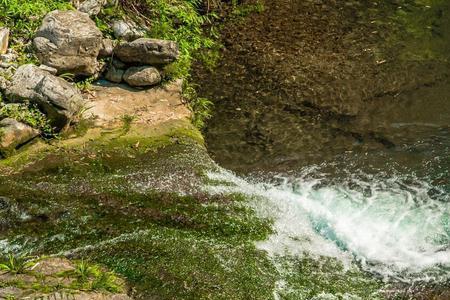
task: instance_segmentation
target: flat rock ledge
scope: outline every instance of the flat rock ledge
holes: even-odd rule
[[[83,118],[94,120],[95,126],[106,127],[115,127],[122,125],[124,117],[128,116],[133,118],[132,122],[135,124],[140,124],[146,127],[151,126],[158,125],[168,121],[179,120],[186,120],[191,118],[191,112],[182,100],[182,79],[169,83],[164,86],[147,89],[136,89],[124,84],[115,84],[106,82],[104,85],[94,85],[91,95],[87,104],[88,109],[83,113]]]
[[[12,273],[5,271],[0,272],[0,299],[56,300],[133,300],[123,291],[126,289],[124,281],[101,267],[83,262],[74,262],[64,258],[55,257],[53,258],[44,258],[32,263],[25,271],[18,273]],[[92,288],[103,274],[108,274],[110,283],[116,287],[117,291],[112,292],[99,288]],[[86,272],[87,278],[81,279],[77,271],[82,263],[91,273]]]

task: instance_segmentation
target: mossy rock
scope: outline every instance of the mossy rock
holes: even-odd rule
[[[0,265],[3,271],[0,274],[0,298],[13,299],[64,299],[70,296],[70,299],[90,299],[107,300],[112,299],[119,300],[125,300],[132,299],[124,293],[127,289],[124,280],[120,279],[117,275],[97,265],[88,263],[83,261],[71,261],[65,258],[59,257],[45,257],[36,259],[15,257],[10,255],[4,263]]]

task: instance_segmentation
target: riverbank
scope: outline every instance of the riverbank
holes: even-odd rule
[[[93,42],[86,35],[94,36],[96,47],[88,47],[92,53],[81,53],[78,60],[69,60],[73,64],[85,64],[72,69],[80,74],[65,74],[62,70],[68,66],[59,56],[70,50],[63,42],[53,54],[41,55],[28,47],[43,17],[52,9],[71,8],[69,3],[56,1],[49,4],[35,4],[25,10],[23,3],[10,2],[6,22],[12,28],[11,53],[20,54],[18,64],[29,63],[15,72],[15,62],[5,67],[10,74],[2,82],[8,101],[24,90],[39,92],[33,101],[38,101],[49,120],[43,121],[47,129],[57,123],[61,132],[54,136],[52,127],[44,136],[19,142],[3,153],[7,158],[0,161],[0,192],[2,204],[0,210],[0,253],[6,260],[8,255],[19,258],[26,254],[34,257],[61,256],[100,265],[124,278],[129,288],[125,291],[134,299],[207,299],[211,298],[234,299],[252,298],[265,300],[271,296],[274,283],[274,268],[263,252],[256,249],[254,241],[264,239],[270,232],[270,220],[258,218],[240,194],[213,195],[204,190],[205,185],[212,184],[205,173],[219,168],[208,156],[200,130],[192,124],[201,125],[207,102],[195,96],[195,90],[187,84],[193,53],[201,48],[204,52],[215,45],[201,29],[208,17],[199,13],[190,2],[175,3],[163,1],[139,7],[146,10],[146,15],[129,1],[121,2],[119,11],[108,2],[103,10],[87,10],[96,25],[83,14],[73,11],[55,11],[42,21],[48,25],[53,20],[64,29],[53,34],[66,34],[73,43]],[[118,17],[137,25],[126,16],[134,14],[145,24],[158,14],[160,24],[153,23],[148,34],[154,37],[177,40],[180,53],[174,51],[173,42],[158,40],[158,51],[152,55],[171,64],[163,70],[158,66],[159,75],[164,79],[160,86],[145,89],[95,80],[95,76],[84,78],[85,74],[92,71],[97,63],[99,28],[106,37],[117,34],[106,26]],[[6,273],[7,281],[1,280],[1,298],[30,293],[29,287],[20,281],[23,276]],[[44,297],[62,297],[68,288],[36,273],[42,282],[31,286]],[[29,126],[36,124],[34,116],[27,113],[39,108],[25,103],[19,110],[22,114],[4,110],[9,118],[18,118]],[[112,298],[114,294],[85,296],[86,289],[76,286],[69,291],[87,299],[98,297]],[[68,111],[72,107],[61,102],[61,96],[69,103],[74,99],[84,103],[82,111]],[[48,35],[42,34],[35,43],[42,52],[47,51]],[[32,87],[35,76],[59,86],[43,88],[37,83]],[[114,59],[108,60],[108,68],[134,68]],[[39,60],[47,60],[53,66],[35,67],[35,53]],[[24,29],[20,20],[32,16],[37,19]],[[72,19],[82,20],[87,26],[67,24]],[[105,73],[106,78],[114,81],[118,75]],[[130,51],[134,49],[130,42],[123,42]],[[154,80],[155,69],[148,68],[151,72],[150,79]],[[26,269],[24,273],[33,277],[33,270]],[[18,82],[28,84],[21,91]],[[139,83],[133,80],[125,80],[130,85]],[[85,32],[86,36],[77,34],[76,29]],[[131,59],[125,50],[123,59]],[[15,107],[9,102],[1,106]],[[144,37],[144,43],[154,43]]]

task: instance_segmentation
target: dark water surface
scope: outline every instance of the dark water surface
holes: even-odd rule
[[[249,21],[235,26],[225,32],[224,59],[213,73],[199,71],[198,76],[202,94],[214,100],[215,112],[206,129],[207,143],[211,154],[223,167],[243,173],[258,171],[287,171],[325,162],[338,163],[350,159],[352,164],[362,160],[358,167],[365,168],[372,164],[381,167],[388,162],[419,169],[436,158],[442,168],[449,153],[450,125],[450,21],[449,4],[432,1],[420,4],[409,1],[387,1],[379,3],[362,1],[272,1],[266,4],[266,11],[259,15],[251,16]]]

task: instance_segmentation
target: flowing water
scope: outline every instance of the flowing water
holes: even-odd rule
[[[449,77],[450,15],[449,4],[441,1],[382,1],[372,5],[360,0],[344,4],[307,1],[300,4],[289,1],[274,1],[264,14],[251,18],[251,28],[237,24],[238,30],[226,32],[226,48],[224,61],[208,77],[200,73],[202,94],[214,99],[216,108],[206,130],[207,142],[211,154],[219,164],[229,170],[210,174],[211,178],[225,184],[208,187],[211,191],[219,193],[243,193],[254,198],[254,206],[261,215],[273,219],[275,231],[269,239],[258,243],[259,248],[267,251],[275,261],[280,257],[312,258],[318,263],[326,257],[336,259],[346,268],[357,268],[395,286],[404,286],[408,290],[401,299],[449,299],[450,265],[450,82]],[[398,21],[398,34],[383,27],[369,27],[386,19]],[[377,48],[381,58],[358,56],[350,57],[353,51]],[[422,35],[426,19],[430,20],[430,10],[436,10],[432,22],[434,34]],[[280,290],[292,289],[293,284],[280,279]],[[431,285],[435,293],[414,287]],[[370,16],[356,13],[365,8]],[[318,270],[317,277],[327,277]],[[379,35],[375,38],[366,38],[372,34]],[[398,14],[389,12],[404,10]]]

